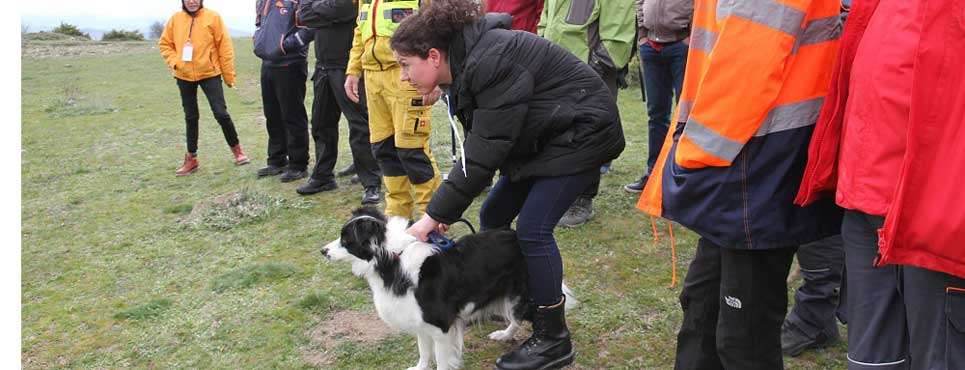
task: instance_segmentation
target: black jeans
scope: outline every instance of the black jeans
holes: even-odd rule
[[[787,317],[787,321],[799,329],[810,338],[815,339],[821,331],[831,336],[837,335],[837,318],[846,323],[846,300],[842,297],[846,296],[846,285],[842,283],[842,279],[844,267],[844,253],[841,235],[837,235],[801,246],[797,252],[798,260],[804,282],[795,293],[795,305]]]
[[[489,193],[480,210],[480,223],[483,230],[509,226],[518,215],[517,230],[520,247],[526,260],[529,276],[529,287],[532,298],[539,305],[552,305],[559,302],[561,295],[562,273],[562,260],[553,233],[555,227],[566,211],[590,183],[599,180],[600,175],[598,167],[582,173],[566,176],[533,179],[516,182],[510,182],[507,176],[500,176]]]
[[[221,76],[221,75],[198,81],[188,81],[176,79],[180,91],[181,101],[185,116],[187,144],[187,151],[195,155],[198,149],[199,115],[197,92],[199,85],[204,92],[214,116],[221,128],[228,145],[232,148],[239,143],[238,136],[232,120],[227,110]]]
[[[786,280],[796,247],[760,250],[722,248],[701,237],[698,242],[697,251],[686,276],[680,302],[683,312],[683,321],[678,336],[675,369],[701,370],[716,369],[771,370],[783,369],[780,331],[787,309],[787,293]]]
[[[368,116],[364,100],[364,79],[360,79],[359,93],[361,100],[359,105],[349,100],[344,89],[345,77],[345,69],[334,69],[317,66],[313,76],[314,86],[314,96],[312,108],[311,131],[315,145],[316,163],[311,177],[322,182],[334,181],[333,172],[338,153],[338,126],[340,115],[344,114],[348,122],[349,130],[349,142],[359,179],[363,187],[379,187],[381,182],[379,168],[372,151],[368,123]]]
[[[261,86],[263,102],[263,107],[268,135],[268,164],[281,167],[286,166],[293,170],[306,171],[309,159],[308,148],[308,119],[304,104],[306,92],[307,70],[307,63],[303,61],[284,66],[268,67],[262,64],[261,75]]]
[[[647,170],[643,177],[648,177],[655,164],[669,130],[672,111],[674,102],[678,101],[682,90],[682,85],[689,46],[682,41],[666,44],[658,51],[649,44],[640,45],[640,58],[642,62],[644,71],[644,85],[647,97],[648,123],[648,147]]]
[[[948,274],[916,267],[890,265],[877,267],[873,265],[878,253],[878,230],[883,226],[884,218],[853,211],[846,211],[842,225],[842,235],[844,243],[848,286],[850,290],[847,299],[849,317],[848,338],[848,369],[853,370],[965,369],[965,280]]]

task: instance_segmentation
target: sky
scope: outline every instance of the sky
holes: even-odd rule
[[[19,2],[22,25],[30,26],[30,32],[48,30],[62,21],[76,25],[80,28],[109,29],[115,28],[138,29],[146,28],[155,21],[165,22],[172,14],[180,9],[180,2],[173,0],[113,0],[31,0]],[[254,31],[254,16],[255,0],[204,0],[204,6],[220,13],[229,28],[250,32]]]

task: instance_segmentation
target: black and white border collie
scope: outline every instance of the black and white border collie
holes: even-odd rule
[[[490,340],[511,341],[522,320],[529,321],[535,307],[528,298],[527,269],[514,231],[510,229],[489,230],[460,238],[452,249],[442,252],[406,233],[408,222],[405,218],[387,219],[378,209],[367,207],[356,210],[342,228],[340,238],[325,245],[321,251],[327,259],[350,262],[354,274],[365,279],[372,290],[374,302],[379,318],[392,328],[418,336],[419,362],[409,369],[428,369],[433,356],[438,369],[458,369],[462,366],[463,336],[467,324],[495,316],[504,318],[510,325],[489,335]],[[567,306],[572,307],[577,303],[564,284]]]

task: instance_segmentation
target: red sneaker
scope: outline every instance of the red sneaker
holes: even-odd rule
[[[176,176],[185,176],[189,175],[197,170],[199,166],[199,164],[196,156],[186,152],[184,162],[181,167],[176,170]]]
[[[235,159],[235,164],[239,166],[244,165],[250,163],[250,159],[245,155],[239,143],[231,148],[233,154]]]

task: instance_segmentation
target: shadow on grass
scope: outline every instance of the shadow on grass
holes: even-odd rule
[[[154,299],[147,303],[130,308],[119,312],[114,315],[114,319],[125,320],[141,320],[156,317],[160,315],[172,305],[172,301],[168,299]]]
[[[268,262],[244,267],[229,272],[212,279],[211,288],[214,292],[220,293],[232,289],[244,289],[258,284],[279,281],[293,276],[298,270],[293,265],[285,263]]]

